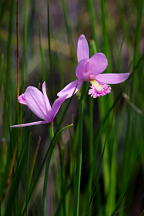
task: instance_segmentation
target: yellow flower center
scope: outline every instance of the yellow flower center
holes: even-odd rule
[[[96,90],[100,92],[101,91],[103,90],[103,86],[96,81],[97,80],[93,80],[89,82],[94,86]]]

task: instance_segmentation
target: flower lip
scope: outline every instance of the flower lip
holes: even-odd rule
[[[90,95],[94,98],[96,98],[102,96],[103,96],[110,93],[111,91],[111,87],[109,85],[102,83],[98,82],[97,80],[93,80],[92,82],[91,80],[91,85],[92,83],[91,88],[89,91],[89,95]]]

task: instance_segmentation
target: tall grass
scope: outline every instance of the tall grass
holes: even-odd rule
[[[96,1],[90,0],[83,2],[76,1],[72,2],[64,0],[55,2],[48,0],[43,1],[43,5],[38,1],[16,1],[12,0],[7,1],[1,0],[0,5],[0,90],[1,94],[0,107],[0,123],[1,129],[0,152],[0,216],[26,216],[31,215],[40,216],[55,215],[66,216],[112,216],[116,215],[120,216],[131,215],[129,216],[143,215],[144,208],[143,203],[144,149],[144,111],[143,88],[144,66],[143,41],[144,24],[143,22],[144,4],[143,0],[122,2],[118,0],[114,3],[103,0]],[[84,84],[81,90],[64,103],[53,124],[23,128],[10,128],[10,125],[30,121],[35,118],[29,110],[17,102],[17,95],[21,94],[28,85],[33,85],[41,89],[42,80],[47,82],[47,89],[50,101],[54,101],[58,91],[75,78],[76,58],[76,45],[79,34],[85,34],[89,42],[91,56],[97,52],[105,52],[109,63],[106,72],[110,73],[125,72],[131,72],[131,77],[125,83],[112,87],[112,93],[94,100],[88,94],[88,83]]]

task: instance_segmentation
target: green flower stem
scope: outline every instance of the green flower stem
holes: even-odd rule
[[[79,112],[79,120],[77,128],[76,142],[77,146],[77,161],[76,163],[77,167],[76,172],[75,189],[75,205],[74,214],[75,216],[79,216],[80,200],[80,187],[81,177],[82,161],[82,150],[83,134],[83,125],[84,109],[84,105],[86,93],[87,87],[86,89],[86,84],[84,84],[82,90],[81,100]]]
[[[46,206],[47,196],[46,198],[47,192],[48,178],[49,170],[49,166],[50,162],[49,159],[47,159],[46,164],[45,170],[44,185],[43,189],[42,204],[42,216],[46,216],[47,215],[46,210]],[[50,136],[50,143],[51,141],[52,140],[54,136],[54,132],[53,123],[51,123],[49,131],[50,133],[49,132]]]

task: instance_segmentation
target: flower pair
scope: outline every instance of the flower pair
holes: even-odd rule
[[[88,43],[84,35],[81,35],[78,40],[77,51],[78,64],[76,70],[76,74],[77,80],[70,83],[56,95],[58,96],[54,103],[51,108],[49,100],[46,93],[46,86],[45,81],[42,85],[42,92],[35,87],[31,86],[27,87],[26,91],[21,95],[18,98],[19,103],[26,105],[35,115],[39,117],[43,121],[40,121],[29,123],[10,126],[12,127],[21,127],[49,123],[53,121],[62,104],[66,99],[70,97],[78,91],[79,91],[84,81],[91,82],[91,88],[88,93],[94,98],[105,95],[111,92],[111,87],[107,84],[117,84],[125,81],[129,77],[129,73],[122,73],[100,74],[107,68],[108,62],[106,56],[102,53],[98,53],[94,54],[90,59],[89,56],[89,48]]]

